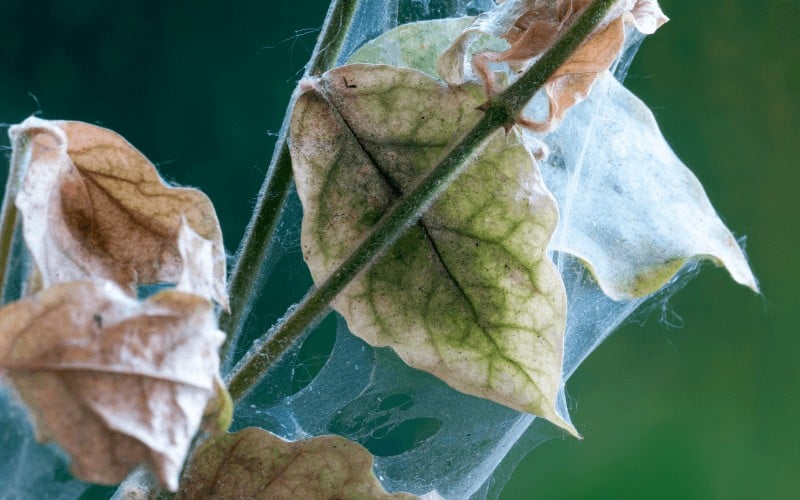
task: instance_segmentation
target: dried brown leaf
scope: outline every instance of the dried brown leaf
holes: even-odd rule
[[[211,302],[195,295],[172,291],[160,292],[144,302],[129,298],[114,282],[97,280],[58,284],[31,298],[13,303],[0,310],[0,371],[4,372],[30,410],[39,439],[58,442],[72,457],[72,471],[78,478],[98,483],[111,484],[121,481],[139,463],[147,463],[163,485],[174,490],[191,440],[201,423],[207,408],[217,415],[206,415],[207,420],[224,421],[225,401],[219,402],[218,347],[225,336],[217,330]]]
[[[372,471],[373,459],[369,452],[360,445],[338,436],[323,436],[295,442],[287,442],[261,429],[252,427],[207,441],[197,449],[189,463],[181,483],[178,499],[276,499],[411,499],[416,497],[405,493],[390,494],[385,492]]]
[[[207,295],[227,308],[225,259],[220,228],[211,202],[202,192],[192,189],[168,187],[161,178],[152,163],[118,134],[109,130],[82,122],[48,121],[32,117],[8,130],[16,153],[26,156],[26,174],[15,202],[22,215],[24,239],[42,276],[43,286],[89,278],[109,278],[131,291],[136,285],[179,281],[186,264],[178,243],[182,219],[199,236],[210,242],[212,254],[204,269],[193,269],[199,280],[212,283],[212,287],[193,292]]]
[[[502,37],[512,45],[502,53],[489,51],[476,54],[472,59],[475,74],[483,81],[490,96],[495,90],[496,83],[488,63],[507,62],[514,71],[521,71],[538,59],[577,18],[591,0],[509,0],[476,19],[440,58],[438,65],[442,77],[450,83],[462,83],[464,74],[464,54],[479,34]],[[548,80],[544,86],[549,102],[549,116],[538,122],[523,118],[521,123],[536,131],[542,132],[554,129],[571,106],[585,99],[597,78],[610,66],[623,46],[625,35],[624,23],[629,23],[642,33],[650,34],[667,21],[656,0],[619,0],[594,32]]]

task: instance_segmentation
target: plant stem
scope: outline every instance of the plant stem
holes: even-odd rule
[[[230,312],[221,314],[219,328],[228,334],[219,355],[225,361],[231,349],[236,343],[255,300],[260,283],[261,270],[270,250],[270,244],[292,183],[292,167],[285,134],[279,138],[264,182],[259,193],[255,209],[238,252],[230,283]],[[304,72],[304,77],[320,74],[335,66],[356,11],[358,0],[334,0],[330,6],[314,50]],[[288,121],[293,108],[294,98],[288,107],[284,122]]]
[[[12,154],[7,182],[3,199],[2,208],[0,212],[0,303],[5,303],[10,273],[9,267],[13,250],[15,236],[18,224],[19,214],[15,202],[16,195],[21,185],[24,174],[26,160],[30,150],[28,145],[29,137],[24,134],[16,140],[21,144],[16,144]]]
[[[411,194],[396,204],[379,222],[370,234],[341,266],[318,287],[310,291],[299,304],[257,342],[253,346],[227,377],[229,392],[235,402],[240,400],[256,385],[272,364],[297,341],[308,328],[322,319],[331,301],[357,274],[366,268],[401,236],[408,227],[416,222],[443,191],[458,177],[486,139],[501,126],[510,126],[521,113],[528,101],[595,29],[616,0],[595,0],[553,46],[514,84],[482,106],[486,114],[460,141],[416,188]]]

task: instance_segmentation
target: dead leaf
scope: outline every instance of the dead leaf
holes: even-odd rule
[[[432,373],[458,390],[546,418],[575,434],[574,427],[554,410],[560,381],[567,299],[561,278],[545,250],[558,220],[557,208],[517,130],[507,134],[500,128],[469,161],[471,166],[439,197],[420,221],[409,229],[373,266],[356,277],[332,304],[345,318],[351,331],[374,346],[391,346],[408,365]],[[290,146],[298,193],[303,204],[302,243],[304,256],[316,283],[320,283],[351,253],[391,205],[410,192],[446,152],[483,115],[477,108],[486,99],[479,85],[453,87],[417,71],[386,66],[349,65],[327,72],[318,80],[306,82],[308,90],[297,101],[290,128]]]
[[[72,458],[72,470],[76,477],[92,482],[111,484],[119,482],[138,464],[147,462],[163,485],[174,491],[191,440],[197,431],[206,408],[218,397],[219,363],[217,349],[225,337],[217,328],[212,303],[195,295],[171,291],[160,292],[143,303],[131,298],[111,281],[82,281],[56,285],[33,297],[10,304],[0,310],[0,371],[4,372],[30,410],[40,440],[57,442]],[[225,420],[223,415],[207,415],[213,421]],[[215,406],[222,411],[225,406],[223,402]]]
[[[465,57],[471,44],[482,34],[506,39],[512,45],[503,52],[486,51],[476,54],[471,61],[474,72],[483,81],[489,95],[495,92],[495,78],[489,63],[508,63],[513,71],[521,72],[534,63],[579,16],[591,0],[509,0],[478,17],[440,58],[437,64],[441,76],[449,83],[457,84],[464,82],[465,68]],[[571,106],[585,99],[599,75],[609,68],[623,46],[625,35],[625,23],[629,23],[644,34],[650,34],[667,21],[656,0],[619,0],[592,34],[545,83],[544,87],[549,103],[549,114],[542,122],[523,117],[519,122],[534,131],[543,132],[554,129]]]
[[[417,497],[406,493],[387,494],[372,472],[373,459],[370,453],[360,445],[338,436],[323,436],[289,443],[261,429],[250,427],[236,433],[216,437],[203,443],[192,456],[182,479],[178,500],[201,499],[304,499],[311,500],[336,499],[412,499]]]
[[[48,121],[32,117],[8,130],[16,153],[27,157],[27,169],[16,203],[22,215],[25,242],[42,276],[43,286],[89,278],[111,279],[132,292],[137,284],[173,283],[179,281],[185,265],[178,242],[182,219],[201,237],[210,242],[212,256],[203,269],[196,268],[192,271],[203,275],[198,279],[214,285],[193,293],[205,293],[227,308],[225,257],[221,233],[213,206],[205,194],[193,189],[168,187],[161,178],[152,163],[120,136],[109,130],[82,122]]]

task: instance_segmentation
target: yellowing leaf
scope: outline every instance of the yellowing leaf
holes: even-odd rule
[[[548,184],[561,204],[562,221],[553,240],[553,249],[570,253],[583,260],[607,295],[617,300],[644,296],[660,289],[690,260],[709,259],[727,268],[734,280],[757,291],[757,283],[736,240],[717,215],[698,180],[673,153],[661,134],[650,109],[606,72],[588,99],[574,108],[558,129],[543,138],[553,153],[542,166]]]
[[[287,442],[261,429],[247,428],[235,433],[217,437],[202,444],[193,455],[182,480],[178,499],[260,499],[289,500],[300,499],[311,500],[336,499],[411,499],[416,497],[403,493],[389,494],[385,492],[372,471],[373,459],[369,452],[361,446],[338,436],[323,436],[295,442]]]
[[[194,292],[206,294],[227,308],[225,258],[219,225],[212,205],[204,194],[194,189],[171,188],[163,182],[151,162],[117,134],[109,130],[81,122],[47,121],[32,117],[8,130],[16,153],[26,158],[26,174],[15,202],[22,215],[25,242],[42,276],[43,286],[89,278],[109,278],[128,290],[141,283],[178,282],[185,265],[178,242],[182,219],[200,237],[210,242],[212,255],[205,268],[193,270],[203,275],[202,280],[214,285]]]
[[[160,292],[143,303],[131,298],[110,281],[84,281],[56,285],[33,297],[0,308],[0,369],[11,381],[30,410],[40,439],[56,442],[72,456],[72,472],[79,478],[93,482],[109,484],[120,482],[131,469],[144,462],[152,468],[161,483],[172,490],[177,488],[178,477],[192,438],[198,429],[207,407],[216,412],[212,401],[219,398],[217,385],[219,364],[217,349],[225,336],[216,329],[212,303],[197,296],[173,291]],[[211,421],[225,419],[209,415]],[[224,409],[224,401],[215,407]]]
[[[489,63],[509,63],[514,71],[521,71],[538,59],[577,18],[591,0],[509,0],[478,17],[441,56],[437,64],[441,76],[450,83],[458,84],[465,81],[468,49],[479,36],[486,35],[505,38],[512,45],[503,52],[487,51],[474,56],[471,61],[475,73],[483,80],[490,94],[495,90],[494,76],[489,68]],[[667,21],[656,0],[619,0],[594,32],[547,81],[544,87],[549,103],[549,115],[542,123],[524,119],[520,122],[537,131],[553,130],[570,107],[586,98],[598,76],[610,66],[623,46],[625,35],[625,22],[631,24],[641,33],[650,34]]]
[[[391,346],[407,364],[437,375],[455,389],[544,417],[574,433],[573,427],[554,411],[560,381],[565,321],[565,291],[560,277],[545,250],[558,219],[555,203],[542,181],[537,168],[516,131],[507,135],[499,129],[470,161],[471,165],[415,225],[372,267],[358,276],[334,301],[334,307],[345,317],[352,332],[376,346]],[[316,282],[324,280],[353,250],[394,202],[408,193],[470,126],[480,120],[481,112],[476,109],[486,99],[478,86],[452,87],[416,71],[383,66],[351,65],[333,70],[307,85],[310,89],[299,97],[291,123],[291,150],[298,192],[304,208],[302,243],[305,259]]]

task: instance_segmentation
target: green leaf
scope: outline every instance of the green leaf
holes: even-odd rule
[[[553,249],[570,253],[583,260],[607,295],[618,301],[643,296],[661,289],[689,260],[708,259],[727,268],[734,280],[757,291],[757,283],[736,240],[717,215],[698,180],[672,151],[664,139],[648,107],[606,72],[586,101],[575,107],[556,131],[542,138],[553,152],[542,168],[546,180],[561,205],[562,221],[553,240]]]
[[[532,158],[516,130],[506,135],[501,128],[484,144],[462,176],[435,202],[423,218],[369,269],[359,275],[333,303],[354,333],[374,346],[391,346],[407,364],[434,374],[458,390],[546,418],[575,434],[575,429],[555,412],[554,405],[560,382],[565,322],[565,291],[560,277],[545,250],[559,218],[554,200],[545,187]],[[323,281],[352,251],[393,203],[409,192],[459,138],[482,117],[477,108],[485,99],[478,86],[452,87],[416,71],[385,66],[353,65],[331,70],[317,80],[306,82],[306,91],[299,97],[291,123],[291,150],[297,187],[304,209],[302,240],[304,256],[316,283]]]
[[[385,492],[372,471],[373,459],[369,452],[360,445],[338,436],[323,436],[295,442],[287,442],[261,429],[250,427],[233,434],[223,435],[205,442],[196,451],[186,469],[177,499],[235,498],[308,499],[411,499],[416,497],[405,493],[389,494]]]

